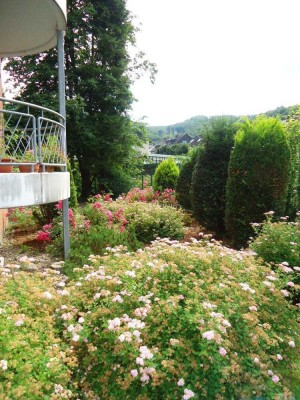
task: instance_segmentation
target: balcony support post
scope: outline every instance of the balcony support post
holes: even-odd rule
[[[67,154],[66,141],[66,112],[65,89],[65,78],[64,55],[64,31],[58,31],[58,70],[59,92],[59,112],[64,118],[63,124],[65,128],[64,135],[63,149],[65,154]],[[63,229],[64,251],[64,256],[65,260],[68,259],[70,247],[69,224],[69,203],[68,199],[62,200],[63,210]]]

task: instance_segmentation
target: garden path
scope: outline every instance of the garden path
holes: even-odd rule
[[[8,264],[21,264],[21,269],[28,270],[28,271],[43,270],[47,268],[51,268],[60,269],[62,266],[62,262],[45,251],[45,246],[35,240],[36,233],[32,233],[14,230],[13,232],[9,232],[5,234],[2,244],[0,244],[0,267],[4,267]],[[33,260],[30,262],[19,262],[25,257]]]

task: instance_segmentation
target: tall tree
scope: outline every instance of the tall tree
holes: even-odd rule
[[[72,159],[77,158],[82,180],[82,197],[85,198],[94,191],[104,190],[121,191],[125,189],[129,174],[125,167],[129,165],[129,161],[138,138],[133,132],[128,115],[133,99],[130,87],[133,78],[145,70],[150,70],[152,77],[155,72],[154,64],[149,63],[141,54],[134,58],[130,56],[128,48],[135,43],[135,29],[130,12],[126,8],[126,0],[68,0],[68,26],[65,41],[66,69],[67,119],[68,152]],[[56,49],[49,52],[10,61],[6,67],[14,83],[18,84],[22,83],[21,98],[33,102],[51,107],[57,107],[58,98],[57,63]]]

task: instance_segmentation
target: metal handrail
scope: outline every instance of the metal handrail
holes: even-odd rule
[[[14,104],[16,104],[32,108],[46,112],[48,112],[55,115],[59,118],[63,120],[65,123],[65,118],[60,114],[59,113],[48,108],[30,103],[12,99],[8,99],[3,97],[0,97],[0,102],[8,102]],[[28,112],[27,114],[29,114]]]
[[[25,165],[31,167],[31,171],[34,172],[34,167],[40,164],[43,172],[47,166],[55,166],[66,168],[66,147],[65,118],[57,112],[45,107],[17,100],[0,97],[0,102],[14,104],[18,106],[27,108],[26,112],[22,112],[14,110],[0,109],[0,139],[0,164],[6,166],[16,166]],[[30,111],[38,110],[40,115],[33,115]],[[44,117],[44,113],[50,114],[51,118]],[[8,161],[5,157],[11,157]]]

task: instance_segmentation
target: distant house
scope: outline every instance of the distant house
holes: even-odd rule
[[[189,142],[190,146],[194,147],[199,145],[202,139],[201,137],[196,137],[194,138]]]

